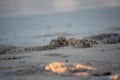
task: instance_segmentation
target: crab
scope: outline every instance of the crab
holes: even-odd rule
[[[77,39],[73,38],[67,39],[64,35],[63,33],[59,33],[58,35],[57,33],[58,37],[57,39],[52,39],[49,44],[50,47],[62,47],[69,46],[80,47],[79,41]]]
[[[52,39],[49,44],[50,47],[55,48],[60,47],[71,46],[77,48],[87,48],[92,46],[93,45],[99,44],[97,43],[99,42],[93,39],[84,39],[80,40],[73,38],[71,38],[67,39],[64,35],[63,33],[59,33],[57,34],[58,38],[56,39]]]

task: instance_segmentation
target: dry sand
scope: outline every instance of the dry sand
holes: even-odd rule
[[[27,52],[21,53],[13,52],[15,53],[0,54],[0,80],[120,80],[120,44],[102,44],[100,45],[96,45],[90,48],[79,48],[67,47],[63,47],[56,49],[52,50],[34,51]],[[48,71],[45,70],[45,66],[53,62],[59,62],[63,63],[67,66],[70,66],[76,64],[80,64],[96,68],[96,71],[91,71],[89,70],[85,71],[82,72],[86,72],[91,74],[86,76],[82,75],[83,76],[72,75],[75,74],[68,71],[62,74],[59,74]]]

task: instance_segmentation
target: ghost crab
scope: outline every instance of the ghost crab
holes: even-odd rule
[[[59,47],[72,46],[76,48],[88,48],[94,45],[98,44],[98,41],[97,41],[93,39],[84,39],[80,40],[73,38],[71,38],[67,39],[64,35],[63,33],[59,33],[57,34],[58,38],[56,39],[52,39],[49,44],[50,47],[55,48]]]
[[[72,46],[77,47],[81,47],[78,40],[74,38],[67,39],[64,35],[63,33],[59,33],[57,34],[58,38],[56,39],[52,39],[49,44],[50,47],[56,47],[54,48],[59,47]]]

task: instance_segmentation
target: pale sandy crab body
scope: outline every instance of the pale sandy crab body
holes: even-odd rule
[[[61,47],[68,46],[80,47],[79,41],[78,40],[74,38],[66,39],[66,37],[62,34],[58,34],[58,38],[56,39],[52,39],[50,42],[49,46],[52,47],[60,47],[63,46]]]
[[[68,39],[62,34],[64,33],[60,33],[56,35],[58,35],[58,38],[56,39],[52,39],[49,44],[50,47],[54,47],[55,48],[63,46],[62,47],[68,46],[72,46],[78,48],[83,48],[92,47],[90,46],[95,45],[99,43],[95,40],[91,39],[85,39],[79,40],[74,38],[70,38]]]

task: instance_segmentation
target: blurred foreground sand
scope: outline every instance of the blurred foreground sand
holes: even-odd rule
[[[52,50],[34,51],[27,52],[23,53],[15,53],[1,54],[0,57],[0,80],[34,80],[32,79],[37,80],[120,80],[120,57],[120,44],[103,44],[99,45],[96,45],[91,48],[82,48],[64,47]],[[47,68],[46,70],[45,66],[46,66],[53,63],[52,62],[58,62],[57,65],[54,63],[56,66],[52,67],[55,68],[56,70],[60,69],[64,70],[59,72],[63,74],[55,73],[49,70],[51,69]],[[87,66],[88,67],[89,65],[89,68],[85,69],[78,69],[82,67],[83,68]],[[92,68],[97,70],[90,70],[93,69]],[[63,65],[60,64],[63,63]],[[57,66],[58,64],[60,66]],[[76,68],[75,66],[76,64]],[[90,67],[91,69],[89,69]],[[71,68],[71,72],[70,70]]]

